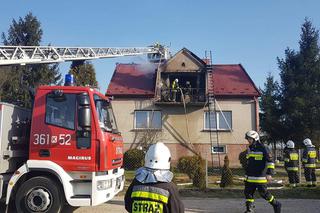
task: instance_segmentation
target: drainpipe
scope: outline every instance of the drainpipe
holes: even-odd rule
[[[254,97],[255,107],[255,116],[256,121],[255,123],[256,125],[255,128],[257,132],[259,129],[259,104],[258,99],[255,95]]]

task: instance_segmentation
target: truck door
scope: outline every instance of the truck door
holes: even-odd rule
[[[56,90],[39,96],[35,105],[32,124],[30,151],[30,159],[45,160],[50,160],[58,164],[67,171],[87,171],[94,170],[94,157],[91,145],[91,125],[88,127],[80,126],[78,120],[79,116],[84,116],[80,113],[85,113],[89,114],[84,122],[90,122],[91,113],[89,97],[86,93],[72,93],[64,92],[61,90]]]

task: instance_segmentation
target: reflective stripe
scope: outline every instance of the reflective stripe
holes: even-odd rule
[[[273,196],[267,201],[271,203],[274,199],[274,196]]]
[[[263,156],[263,152],[248,152],[246,156],[247,159],[251,157],[255,158],[255,160],[262,160]]]
[[[302,162],[304,162],[304,163],[308,162],[308,160],[304,158],[303,157]]]
[[[253,183],[267,183],[267,181],[266,177],[260,177],[246,176],[246,182]]]
[[[274,163],[267,163],[267,168],[272,169],[276,168],[275,167]]]
[[[298,171],[298,167],[287,167],[287,170],[290,171]]]
[[[141,185],[137,185],[135,186],[134,186],[132,191],[134,192],[137,191],[142,191],[154,193],[159,194],[164,196],[169,197],[170,192],[166,190],[161,188],[151,186]]]
[[[168,197],[158,194],[149,192],[139,191],[135,191],[137,192],[132,192],[131,197],[134,198],[134,197],[139,198],[148,198],[153,200],[160,201],[164,203],[168,203]]]
[[[287,158],[284,158],[285,163],[286,162],[289,162],[291,160]]]
[[[306,184],[308,185],[312,185],[312,181],[307,181]]]
[[[250,202],[254,202],[254,199],[246,199],[246,201]]]
[[[298,160],[299,158],[298,154],[296,153],[291,153],[290,156],[290,160]]]
[[[304,166],[307,168],[316,168],[316,164],[305,164]]]

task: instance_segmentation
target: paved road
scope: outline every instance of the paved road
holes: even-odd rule
[[[243,213],[245,209],[243,205],[245,200],[241,199],[229,199],[207,198],[199,198],[187,197],[189,198],[182,198],[186,208],[186,213]],[[320,200],[304,199],[283,199],[279,200],[283,203],[283,213],[314,213],[319,212],[320,206]],[[104,213],[126,213],[124,208],[123,197],[115,197],[112,201],[95,207],[67,208],[64,209],[63,213]],[[273,211],[270,205],[261,199],[256,199],[256,212],[261,213],[272,213]],[[0,212],[4,212],[4,207],[0,205]],[[9,211],[11,213],[14,211]]]
[[[244,200],[240,199],[227,199],[205,198],[189,198],[182,198],[186,208],[186,213],[242,213],[245,211],[244,204]],[[320,207],[320,200],[302,199],[283,199],[279,200],[283,203],[283,213],[314,213],[319,211]],[[93,213],[104,213],[108,212],[117,213],[126,213],[122,197],[118,197],[108,203],[93,208],[85,207],[79,208],[74,211],[74,213],[84,213],[88,212]],[[261,213],[269,213],[273,212],[272,207],[265,201],[261,199],[256,199],[256,212]],[[68,213],[68,211],[65,212]]]

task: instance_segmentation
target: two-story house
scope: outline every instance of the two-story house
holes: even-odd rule
[[[114,96],[113,107],[119,128],[125,140],[125,149],[134,148],[159,141],[163,142],[170,148],[173,162],[177,161],[180,157],[199,153],[211,163],[216,166],[223,165],[223,157],[227,154],[230,160],[230,166],[239,166],[239,154],[248,146],[243,136],[247,130],[257,130],[259,125],[258,103],[259,91],[241,64],[211,65],[209,60],[203,60],[187,49],[183,48],[171,58],[160,63],[140,64],[117,64],[106,94]]]

